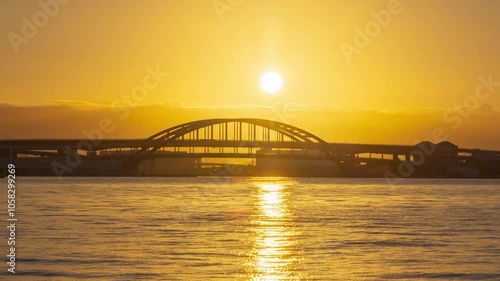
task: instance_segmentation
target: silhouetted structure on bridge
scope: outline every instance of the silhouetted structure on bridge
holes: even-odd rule
[[[241,118],[239,119],[210,119],[191,122],[172,127],[145,139],[101,139],[0,140],[0,163],[4,168],[9,163],[16,164],[18,175],[47,176],[168,176],[225,175],[231,176],[256,175],[311,176],[388,177],[482,177],[491,178],[500,177],[500,152],[474,149],[462,149],[451,143],[447,142],[436,144],[425,142],[415,145],[384,145],[328,143],[316,135],[291,125],[270,120]],[[219,159],[232,159],[234,164],[223,164]],[[102,132],[95,132],[99,137]]]

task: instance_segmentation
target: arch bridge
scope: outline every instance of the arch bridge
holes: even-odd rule
[[[328,143],[316,135],[292,125],[270,120],[250,118],[220,118],[195,121],[177,125],[159,132],[145,139],[105,139],[101,138],[79,139],[60,139],[0,140],[0,163],[17,163],[28,170],[36,170],[36,173],[51,175],[53,163],[65,163],[67,170],[80,170],[81,174],[106,172],[109,168],[109,160],[119,164],[115,169],[122,171],[126,175],[132,175],[138,171],[139,165],[149,161],[172,158],[170,165],[175,167],[183,159],[190,159],[196,167],[207,164],[206,160],[221,158],[248,158],[281,166],[301,162],[296,160],[303,160],[300,169],[324,170],[335,165],[342,175],[359,174],[378,174],[387,169],[398,171],[402,164],[418,167],[425,176],[439,170],[439,175],[453,174],[470,167],[479,168],[487,174],[500,174],[500,152],[474,149],[462,149],[448,142],[436,144],[425,142],[415,145],[385,145]],[[82,160],[82,164],[72,161],[79,158]]]
[[[236,119],[209,119],[190,122],[175,126],[159,132],[146,139],[119,146],[111,143],[97,146],[88,154],[103,157],[114,157],[121,156],[125,158],[130,169],[134,169],[141,162],[148,159],[180,157],[209,158],[254,158],[258,155],[262,157],[285,158],[300,158],[330,160],[341,164],[328,149],[327,142],[313,134],[297,127],[280,122],[270,120],[249,118],[240,118]]]

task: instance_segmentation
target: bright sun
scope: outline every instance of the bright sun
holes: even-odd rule
[[[267,72],[261,76],[260,83],[262,90],[269,94],[274,94],[280,91],[283,85],[283,82],[280,74],[276,72]]]

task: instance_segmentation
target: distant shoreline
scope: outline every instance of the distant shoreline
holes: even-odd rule
[[[271,174],[267,175],[228,175],[224,176],[208,175],[67,175],[62,178],[239,178],[252,177],[259,178],[278,177],[301,178],[321,178],[344,179],[382,179],[387,177],[379,176],[380,177],[370,176],[367,177],[355,176],[348,177],[344,176],[313,176],[315,175],[308,176],[300,175],[302,176],[292,175],[276,175]],[[421,179],[443,179],[472,180],[483,179],[487,180],[496,179],[500,180],[500,176],[488,177],[446,177],[412,177],[393,179],[391,180]],[[40,178],[57,178],[57,176],[49,175],[24,175],[18,176],[23,178],[27,177]],[[1,173],[0,178],[4,178],[7,176]]]

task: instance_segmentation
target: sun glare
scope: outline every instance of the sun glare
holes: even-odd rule
[[[267,72],[261,76],[260,83],[260,85],[263,91],[269,94],[274,94],[280,91],[283,85],[283,83],[282,78],[280,74],[276,72]]]

